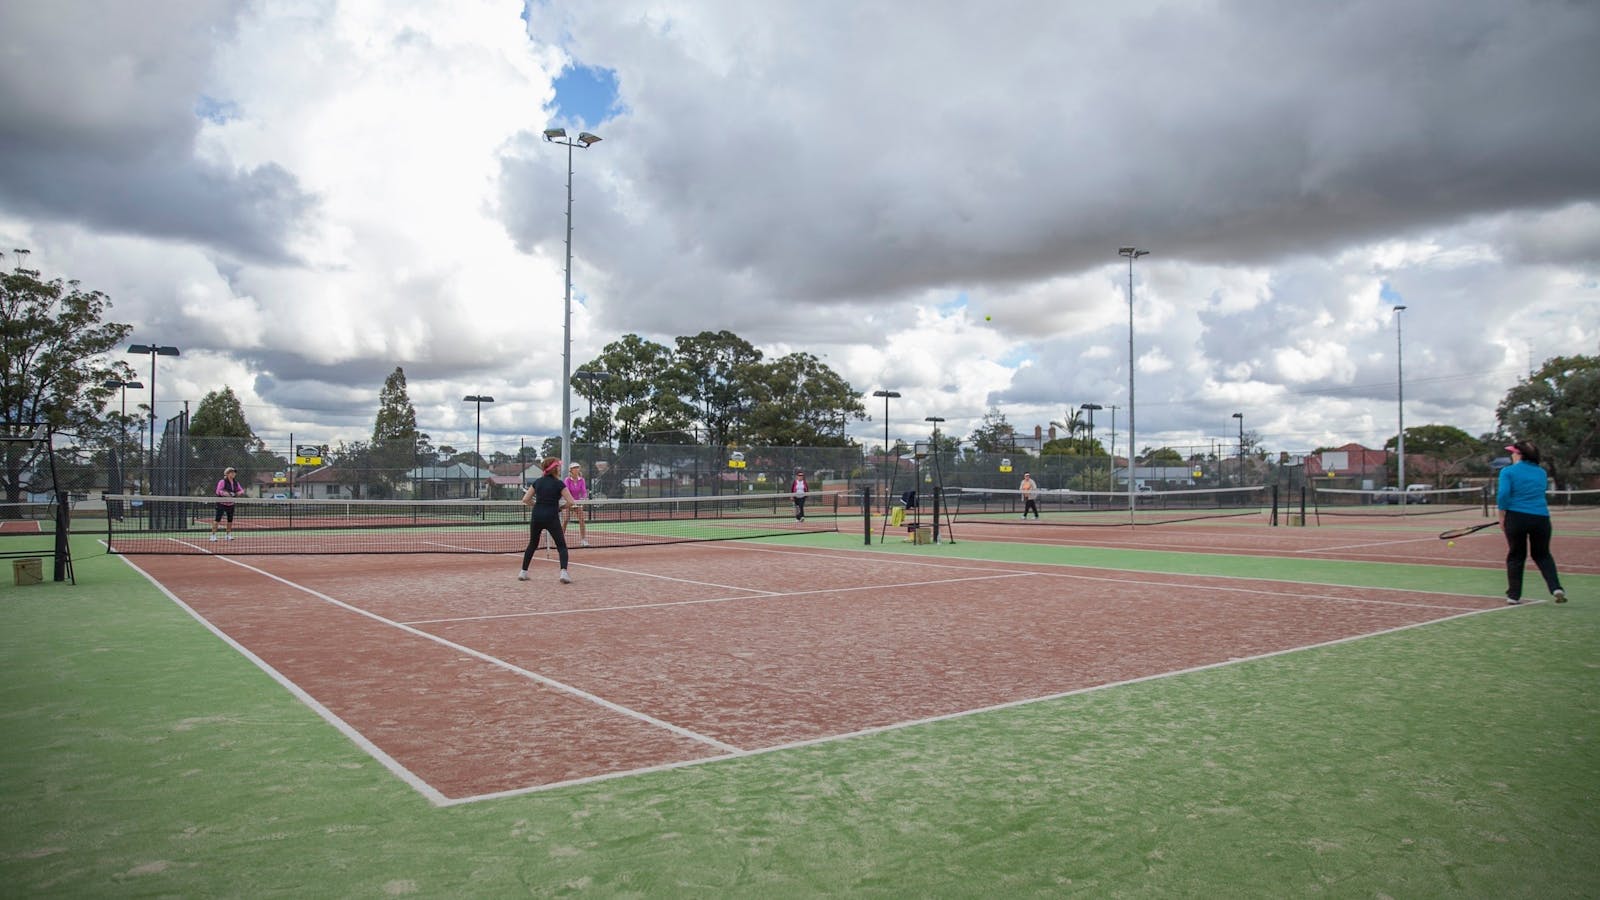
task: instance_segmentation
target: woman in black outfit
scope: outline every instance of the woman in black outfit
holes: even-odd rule
[[[561,506],[575,502],[564,482],[555,474],[560,471],[561,461],[552,457],[545,460],[542,466],[544,474],[530,485],[521,501],[523,505],[532,507],[530,522],[530,539],[524,554],[518,580],[528,581],[528,569],[538,545],[541,531],[548,531],[557,549],[560,567],[559,581],[570,584],[572,580],[567,570],[569,555],[560,518]]]

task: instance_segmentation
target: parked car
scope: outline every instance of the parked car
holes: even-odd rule
[[[1401,503],[1402,497],[1402,492],[1396,487],[1391,486],[1381,489],[1376,499],[1378,503],[1397,505]]]
[[[1407,502],[1411,504],[1427,504],[1431,501],[1428,492],[1432,490],[1432,486],[1427,484],[1411,484],[1406,486]]]

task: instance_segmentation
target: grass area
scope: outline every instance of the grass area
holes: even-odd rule
[[[78,538],[78,585],[0,586],[0,815],[0,881],[7,895],[474,896],[586,894],[594,896],[1077,896],[1578,897],[1600,891],[1600,578],[1567,578],[1574,602],[1507,609],[1338,645],[856,739],[493,801],[433,808],[124,565]],[[1260,559],[1056,549],[1060,561],[1126,568],[1233,564],[1252,575]],[[1317,564],[1303,580],[1417,576],[1449,591],[1484,572],[1366,564]],[[1002,556],[1019,548],[970,544],[951,549]]]

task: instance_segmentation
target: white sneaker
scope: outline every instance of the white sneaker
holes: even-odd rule
[[[226,541],[232,541],[234,540],[234,536],[230,534],[226,535]]]
[[[1567,602],[1566,592],[1562,589],[1557,588],[1553,593],[1554,602],[1559,604]]]
[[[566,584],[572,583],[572,579],[567,570],[563,569],[560,573],[559,578],[560,582]]]
[[[590,546],[589,542],[585,539],[580,541],[580,547],[586,548]]]
[[[528,581],[528,574],[526,570],[520,571],[517,577],[517,580],[522,581]]]
[[[212,542],[216,542],[217,539],[215,534],[211,534],[209,537],[209,541]]]

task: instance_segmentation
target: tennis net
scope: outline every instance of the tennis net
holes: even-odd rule
[[[512,553],[525,549],[530,533],[530,509],[515,501],[424,501],[238,498],[235,502],[230,541],[226,520],[213,532],[219,504],[212,498],[107,495],[107,501],[125,501],[126,512],[120,520],[107,517],[107,552],[122,554],[305,554]],[[842,494],[809,493],[803,519],[797,518],[793,495],[764,493],[731,496],[593,500],[581,504],[590,548],[737,539],[838,531]],[[566,530],[569,547],[578,548],[580,528],[576,512]]]
[[[63,510],[53,501],[22,501],[20,502],[0,502],[0,534],[34,534],[55,532],[60,526],[60,514]]]
[[[1572,518],[1590,518],[1600,515],[1600,489],[1563,489],[1547,491],[1547,505],[1553,517]]]
[[[1311,511],[1320,516],[1348,516],[1373,517],[1429,515],[1468,511],[1488,512],[1489,493],[1481,486],[1424,490],[1418,489],[1402,491],[1393,488],[1373,490],[1314,487],[1310,491]]]
[[[1263,523],[1270,520],[1273,504],[1272,486],[1259,485],[1242,487],[1135,491],[1131,504],[1128,492],[1056,490],[1034,490],[1039,514],[1036,520],[1030,513],[1026,520],[1030,524],[1072,526],[1159,525],[1215,518],[1259,517]],[[944,492],[953,521],[961,523],[1016,524],[1022,522],[1027,503],[1022,491],[1015,489],[952,488]]]

